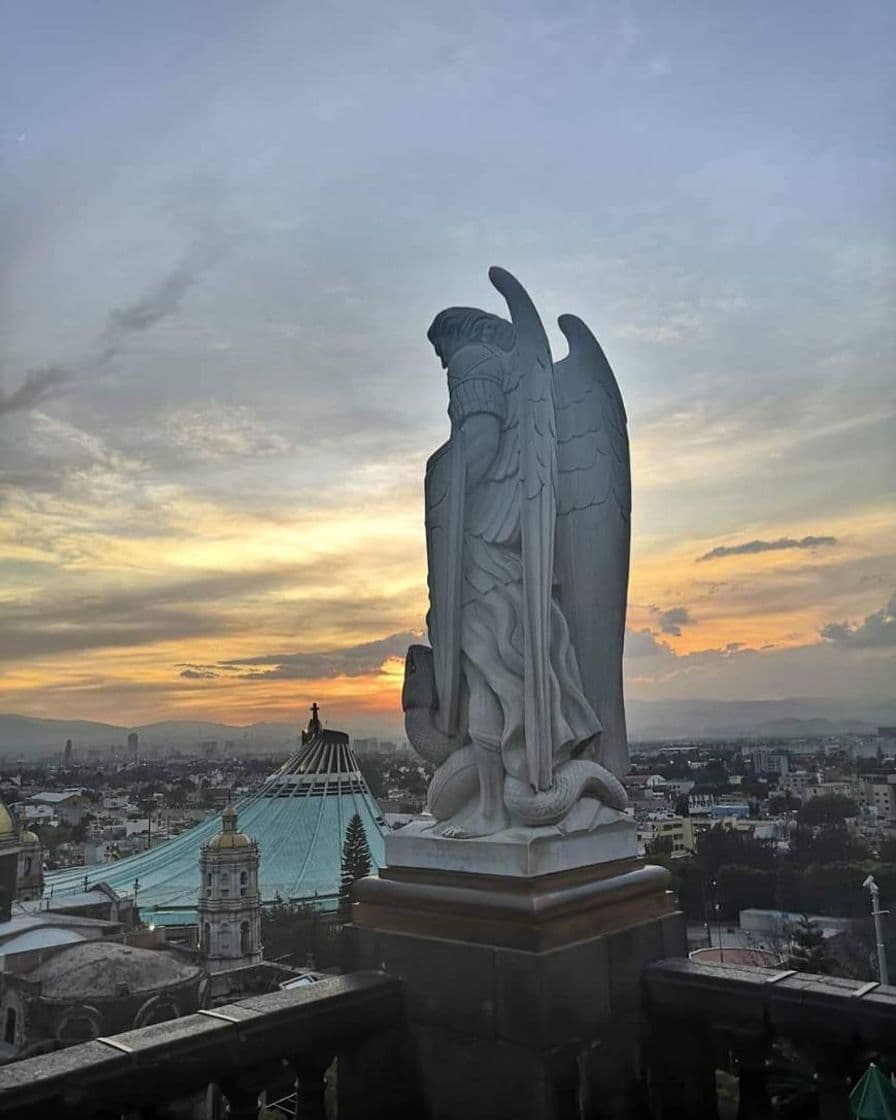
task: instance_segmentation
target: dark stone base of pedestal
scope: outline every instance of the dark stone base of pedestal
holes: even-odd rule
[[[651,961],[686,954],[683,915],[673,910],[665,872],[628,860],[615,877],[602,869],[505,884],[484,876],[447,876],[422,872],[410,877],[369,879],[357,884],[354,935],[359,967],[386,971],[404,980],[407,1015],[431,1120],[562,1120],[575,1117],[628,1117],[636,1114],[640,1040],[640,980],[643,967]]]

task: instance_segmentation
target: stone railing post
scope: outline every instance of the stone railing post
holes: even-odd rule
[[[715,1075],[715,1044],[707,1025],[687,1018],[679,1020],[660,1017],[649,1025],[647,1052],[647,1084],[650,1116],[655,1120],[688,1120],[698,1116],[706,1120],[719,1120]]]
[[[331,1063],[332,1057],[310,1054],[300,1054],[291,1061],[296,1074],[296,1113],[299,1120],[326,1120],[325,1096],[326,1086],[326,1071]]]
[[[852,1086],[849,1072],[856,1067],[856,1055],[853,1047],[843,1046],[815,1046],[814,1062],[815,1068],[814,1078],[818,1102],[818,1120],[848,1120],[852,1115],[849,1102],[849,1096]]]
[[[237,1077],[223,1081],[221,1087],[229,1105],[229,1120],[258,1120],[259,1108],[259,1096],[262,1087],[257,1077],[250,1071],[247,1076],[242,1074]]]
[[[731,1050],[735,1071],[738,1077],[739,1097],[737,1120],[769,1120],[773,1115],[767,1084],[769,1041],[764,1035],[752,1035],[735,1033],[731,1038]]]

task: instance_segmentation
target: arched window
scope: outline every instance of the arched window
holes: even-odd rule
[[[16,1010],[11,1007],[7,1009],[4,1036],[4,1041],[10,1045],[15,1045],[16,1021]]]
[[[229,876],[226,871],[222,871],[219,876],[220,897],[229,897]]]
[[[208,954],[210,949],[210,924],[205,922],[202,928],[201,949],[203,953]]]
[[[240,931],[240,947],[241,955],[246,955],[250,953],[250,931],[248,921],[241,922]]]
[[[56,1031],[56,1038],[67,1043],[73,1043],[87,1041],[98,1036],[102,1025],[102,1016],[96,1008],[86,1005],[78,1005],[64,1012],[57,1024]]]
[[[247,894],[248,875],[246,871],[242,871],[240,874],[240,896],[244,898]]]
[[[26,876],[30,876],[32,867],[32,858],[29,856],[25,858],[24,865],[24,873]]]
[[[148,999],[138,1011],[132,1026],[136,1029],[178,1018],[180,1013],[176,1003],[171,998],[160,996],[155,996]]]

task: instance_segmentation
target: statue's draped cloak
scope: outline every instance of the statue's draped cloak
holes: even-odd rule
[[[507,371],[501,350],[476,341],[455,352],[448,369],[452,434],[448,447],[456,453],[462,422],[473,413],[490,413],[500,420],[499,447],[483,479],[465,489],[462,507],[462,554],[460,560],[459,603],[432,602],[429,633],[435,649],[446,629],[449,610],[460,610],[459,654],[467,688],[490,688],[504,718],[498,736],[505,768],[512,776],[529,782],[524,731],[524,624],[520,465],[520,375]],[[556,594],[552,594],[549,631],[549,698],[550,742],[537,748],[550,753],[553,767],[567,759],[601,730],[601,723],[583,692],[581,676],[567,625]],[[438,490],[428,477],[427,488],[431,585],[439,585],[439,574],[459,560],[446,554],[451,534],[430,531],[437,518],[430,507]],[[477,727],[468,728],[475,740]]]

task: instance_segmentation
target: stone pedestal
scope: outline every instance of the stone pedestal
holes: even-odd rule
[[[404,980],[409,1021],[429,1112],[433,1120],[557,1120],[568,1117],[626,1117],[634,1114],[640,1043],[640,975],[648,961],[685,954],[684,923],[667,888],[669,873],[634,856],[596,863],[602,850],[597,835],[574,840],[567,853],[546,841],[540,849],[495,856],[511,873],[498,875],[390,863],[417,854],[423,839],[410,832],[402,849],[398,833],[387,853],[390,865],[355,886],[354,921],[359,966],[366,969],[381,969]],[[491,841],[438,841],[457,846],[457,859],[468,859],[463,847]],[[537,875],[525,870],[564,861],[573,865]],[[589,842],[593,862],[582,861]]]

